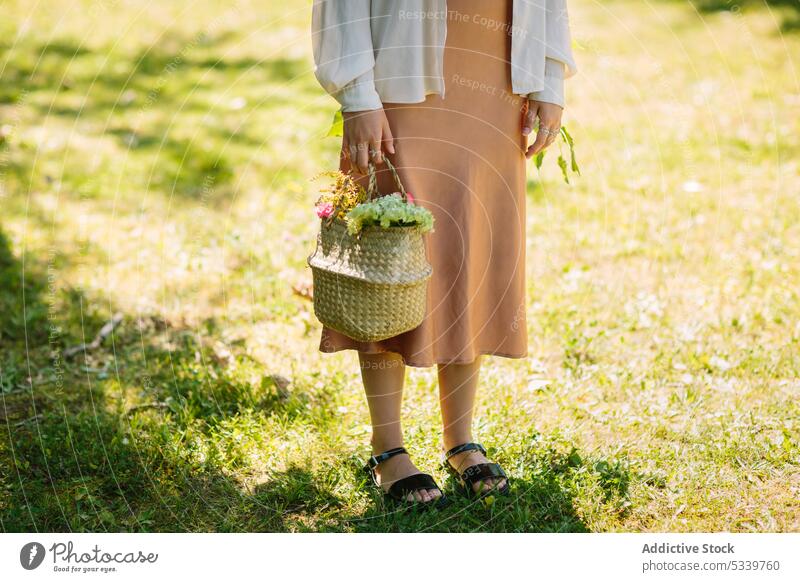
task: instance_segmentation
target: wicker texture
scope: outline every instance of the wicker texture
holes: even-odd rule
[[[344,221],[334,220],[322,223],[315,252],[307,259],[313,273],[315,314],[322,324],[358,341],[378,341],[395,336],[415,328],[421,324],[425,315],[428,283],[433,269],[426,259],[423,235],[418,227],[366,227],[358,238],[348,234]],[[370,198],[375,195],[374,171],[371,167]],[[403,196],[405,193],[393,167],[389,166],[393,173]]]

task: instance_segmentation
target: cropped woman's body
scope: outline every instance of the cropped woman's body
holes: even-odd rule
[[[479,446],[456,448],[472,441],[472,420],[482,354],[518,358],[528,354],[525,315],[525,160],[546,148],[558,134],[562,110],[564,69],[574,66],[567,46],[568,64],[548,59],[541,71],[557,71],[535,95],[515,95],[512,55],[524,52],[514,44],[521,42],[513,21],[518,0],[450,0],[446,10],[446,39],[441,55],[441,78],[422,83],[414,78],[410,94],[425,84],[438,88],[419,102],[391,102],[392,98],[408,100],[408,91],[397,89],[396,79],[383,85],[373,69],[359,75],[338,96],[345,112],[342,170],[366,174],[369,162],[380,166],[384,154],[391,156],[408,191],[435,215],[435,229],[427,239],[427,254],[433,268],[425,320],[418,328],[381,342],[361,343],[325,327],[319,347],[323,352],[357,349],[373,427],[372,446],[374,455],[403,446],[400,416],[405,366],[438,366],[445,451],[453,451],[447,462],[457,475],[475,473],[469,483],[474,490],[507,489],[505,475],[487,459]],[[407,454],[397,454],[374,464],[374,475],[384,491],[399,480],[421,473]],[[442,495],[437,486],[406,491],[408,501],[429,502]],[[391,185],[389,172],[378,171],[379,183],[386,192]],[[374,94],[385,85],[379,108],[360,109],[375,105]],[[539,126],[534,142],[528,147],[528,137],[538,119]],[[389,50],[398,59],[403,54],[401,46],[395,45]],[[385,52],[372,62],[386,60]]]

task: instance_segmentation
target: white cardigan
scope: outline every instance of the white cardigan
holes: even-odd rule
[[[444,96],[443,60],[447,20],[446,0],[313,0],[312,34],[316,76],[323,88],[340,102],[343,112],[380,109],[383,103],[420,103],[429,93]],[[566,0],[513,0],[511,67],[512,89],[514,94],[564,106],[564,79],[573,75],[577,69],[572,53]],[[508,24],[482,20],[480,14],[459,14],[459,18],[473,18],[477,22],[497,29]]]

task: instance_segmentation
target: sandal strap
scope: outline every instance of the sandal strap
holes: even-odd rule
[[[393,497],[397,499],[404,499],[408,494],[419,490],[434,489],[441,490],[438,486],[431,475],[422,473],[418,473],[394,482],[388,492]]]
[[[480,454],[486,455],[486,449],[479,443],[472,442],[468,442],[456,446],[451,449],[445,453],[445,460],[449,460],[453,456],[463,452],[470,451],[478,451],[482,453]]]
[[[384,462],[393,457],[400,454],[408,454],[406,449],[403,447],[398,447],[384,452],[378,455],[371,456],[368,460],[365,468],[372,471],[381,463]]]
[[[471,486],[490,478],[507,478],[506,474],[500,465],[496,463],[484,463],[471,466],[465,469],[460,475],[461,480],[466,484]]]

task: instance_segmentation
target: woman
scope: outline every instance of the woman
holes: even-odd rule
[[[435,231],[428,236],[427,253],[433,268],[425,320],[417,329],[380,342],[360,343],[325,327],[319,348],[324,352],[357,349],[373,427],[372,442],[373,456],[367,466],[376,484],[390,497],[408,503],[440,504],[444,497],[436,483],[414,465],[403,447],[400,415],[405,366],[438,366],[446,466],[467,494],[506,493],[509,489],[505,473],[472,438],[471,427],[482,354],[518,358],[527,356],[525,307],[525,161],[548,147],[558,135],[564,103],[563,80],[575,73],[565,0],[314,0],[312,24],[316,74],[322,86],[341,103],[344,119],[342,170],[366,174],[371,162],[379,168],[385,154],[390,154],[407,190],[435,215]],[[392,191],[390,173],[382,170],[377,173],[382,192]]]

